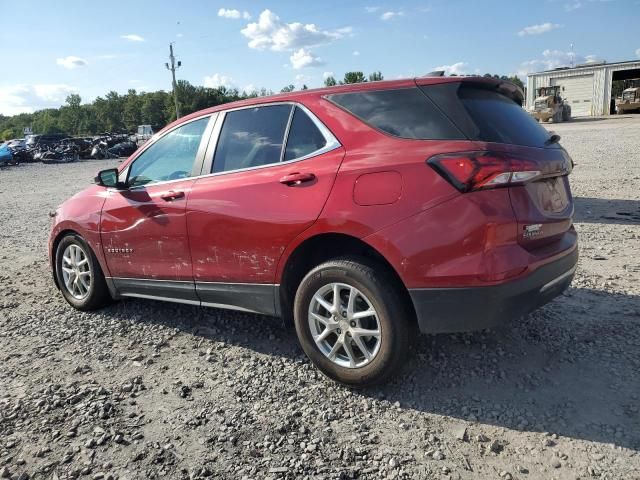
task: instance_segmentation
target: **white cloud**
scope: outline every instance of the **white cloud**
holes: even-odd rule
[[[582,2],[578,0],[573,1],[573,2],[565,4],[564,9],[565,7],[565,11],[570,12],[579,9],[583,6]]]
[[[380,10],[382,8],[379,6],[366,6],[365,9],[367,13],[374,13]]]
[[[360,56],[360,52],[356,50],[357,51],[353,51],[352,54],[354,56]]]
[[[288,23],[282,22],[278,16],[268,9],[261,13],[257,22],[250,23],[240,32],[249,40],[248,47],[260,50],[268,48],[275,51],[296,50],[302,48],[308,48],[330,43],[351,33],[352,29],[347,27],[333,31],[321,30],[314,24],[303,24],[298,22]]]
[[[0,87],[0,113],[7,115],[13,115],[26,112],[33,112],[40,109],[58,107],[63,104],[66,98],[69,94],[78,92],[78,88],[63,84],[39,84],[33,85],[20,84]]]
[[[55,63],[67,69],[74,69],[78,67],[86,66],[88,63],[87,61],[79,57],[75,56],[65,56],[67,57],[57,58]]]
[[[258,91],[257,87],[253,84],[251,83],[247,85],[241,90],[249,94]]]
[[[561,67],[567,67],[574,64],[592,63],[602,61],[595,55],[584,55],[578,54],[568,51],[546,49],[542,53],[542,57],[526,61],[521,63],[520,67],[516,73],[520,77],[524,79],[530,73],[555,69]]]
[[[131,41],[138,42],[144,42],[145,40],[142,36],[135,34],[128,34],[124,35],[120,35],[122,36],[120,38]]]
[[[402,11],[385,11],[380,17],[381,20],[390,20],[396,17],[404,16],[404,12]]]
[[[326,71],[324,72],[323,73],[323,79],[328,79],[326,78],[332,77],[334,76],[334,72],[330,71]]]
[[[637,48],[635,52],[636,56],[640,58],[640,48]]]
[[[585,6],[584,0],[572,0],[564,5],[565,11],[569,12],[577,10]],[[614,0],[588,0],[590,4],[591,3],[608,3]]]
[[[321,58],[318,57],[308,50],[301,48],[298,50],[293,52],[293,53],[290,57],[291,66],[295,69],[300,69],[306,67],[322,66],[324,63]]]
[[[294,79],[294,85],[295,85],[297,89],[301,89],[304,84],[306,84],[310,83],[312,79],[310,76],[303,74],[297,74]]]
[[[233,9],[220,8],[218,12],[218,16],[221,17],[231,19],[238,19],[242,18],[246,20],[250,20],[251,16],[247,11],[240,12],[239,10]]]
[[[519,36],[534,35],[539,35],[561,27],[562,25],[550,23],[551,22],[547,22],[542,24],[537,24],[525,27],[520,31],[518,33]]]
[[[204,86],[208,88],[220,88],[218,87],[233,88],[234,86],[233,80],[231,77],[217,73],[212,74],[214,75],[209,76],[205,76],[203,82]]]
[[[446,75],[453,75],[451,74],[459,75],[463,75],[467,74],[468,63],[464,62],[459,62],[449,65],[444,65],[435,67],[430,70],[435,71],[444,71]]]

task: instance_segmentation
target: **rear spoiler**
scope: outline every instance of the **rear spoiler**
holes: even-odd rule
[[[486,77],[470,76],[440,76],[428,74],[422,77],[415,78],[415,83],[419,86],[434,85],[444,83],[469,83],[476,87],[497,91],[511,99],[520,105],[524,103],[524,93],[520,87],[509,81]]]

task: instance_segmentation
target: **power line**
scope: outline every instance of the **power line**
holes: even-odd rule
[[[170,56],[169,54],[170,63],[165,63],[166,68],[171,71],[172,75],[172,82],[173,94],[177,119],[180,118],[179,102],[178,101],[177,86],[175,72],[175,70],[181,66],[181,61],[177,61],[177,65],[176,63],[173,51],[173,41],[169,46]]]

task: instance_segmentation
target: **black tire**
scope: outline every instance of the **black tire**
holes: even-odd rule
[[[76,234],[69,234],[60,241],[56,249],[55,256],[55,272],[56,278],[59,288],[67,302],[75,308],[79,310],[86,311],[95,310],[106,306],[113,302],[100,265],[94,253],[90,247],[82,237]],[[88,259],[88,264],[91,274],[91,282],[87,293],[85,297],[81,299],[75,298],[65,286],[62,270],[63,255],[65,251],[70,245],[75,245],[80,247],[86,255]]]
[[[411,311],[403,297],[396,279],[386,268],[365,258],[355,257],[345,257],[326,262],[316,267],[305,276],[298,288],[294,304],[294,318],[297,335],[303,349],[314,365],[329,378],[349,386],[362,387],[383,383],[391,378],[403,364],[409,351],[411,326],[410,317]],[[379,349],[369,362],[359,367],[349,367],[336,364],[323,353],[314,340],[308,320],[310,304],[315,294],[323,287],[332,283],[339,283],[354,287],[367,297],[371,305],[376,311],[380,330]]]

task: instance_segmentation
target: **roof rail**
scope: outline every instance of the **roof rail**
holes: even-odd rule
[[[440,77],[444,76],[444,70],[438,70],[427,73],[422,77]]]

